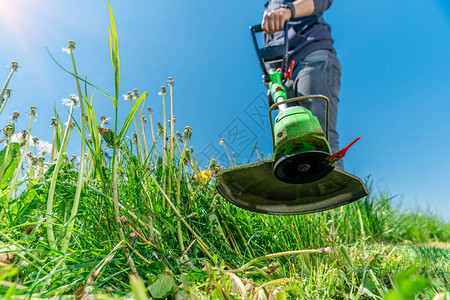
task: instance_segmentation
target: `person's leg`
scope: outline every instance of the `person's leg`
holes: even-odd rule
[[[319,94],[328,97],[330,101],[329,114],[329,142],[332,153],[339,151],[338,134],[336,130],[337,120],[337,110],[339,101],[338,96],[340,88],[341,67],[339,61],[334,53],[328,50],[317,50],[304,58],[297,66],[293,76],[294,80],[286,83],[288,95],[288,98],[309,95]],[[325,133],[326,104],[324,100],[316,99],[310,99],[301,102],[300,105],[311,111],[318,119]],[[338,168],[343,169],[343,162],[339,160],[336,164]]]

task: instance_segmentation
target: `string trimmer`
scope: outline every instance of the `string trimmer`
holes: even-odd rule
[[[310,213],[334,208],[357,200],[367,195],[366,187],[358,177],[335,168],[335,163],[343,157],[348,149],[357,141],[359,137],[343,149],[332,155],[328,140],[328,121],[329,99],[322,95],[311,95],[287,99],[284,83],[291,78],[295,61],[291,62],[288,69],[288,39],[285,39],[284,45],[259,48],[256,38],[256,33],[262,31],[261,25],[250,27],[253,40],[260,64],[264,74],[264,79],[269,88],[269,117],[271,128],[273,147],[273,159],[234,167],[221,170],[218,175],[216,185],[220,194],[233,204],[248,210],[264,213],[285,215]],[[326,101],[326,114],[325,135],[317,118],[307,109],[299,105],[301,100],[311,99],[315,101]],[[281,68],[269,74],[266,68],[266,63],[281,61]],[[278,108],[278,113],[274,122],[272,112]],[[287,25],[284,29],[285,38],[287,35]]]

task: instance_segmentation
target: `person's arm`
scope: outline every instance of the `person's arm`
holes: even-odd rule
[[[280,8],[266,14],[264,14],[261,26],[264,31],[269,35],[274,33],[283,29],[284,23],[292,18],[296,18],[322,13],[331,6],[333,0],[297,0],[293,2],[295,10],[295,14],[293,17],[290,8]]]

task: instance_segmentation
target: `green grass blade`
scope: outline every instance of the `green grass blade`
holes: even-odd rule
[[[125,121],[119,134],[119,140],[121,140],[127,131],[132,119],[140,105],[146,98],[148,94],[147,92],[146,92],[142,94],[133,106]]]
[[[120,66],[119,55],[118,44],[117,33],[113,15],[111,5],[109,2],[109,11],[110,21],[111,27],[110,25],[109,41],[110,45],[111,59],[114,71],[115,87],[115,107],[117,110],[117,103],[119,95],[120,73]]]

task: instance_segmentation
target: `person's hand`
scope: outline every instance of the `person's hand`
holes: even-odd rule
[[[283,30],[285,22],[287,22],[291,17],[291,13],[290,9],[286,8],[280,8],[273,11],[266,14],[267,13],[264,14],[263,19],[261,25],[262,30],[266,32],[267,34],[271,35],[276,32]]]

